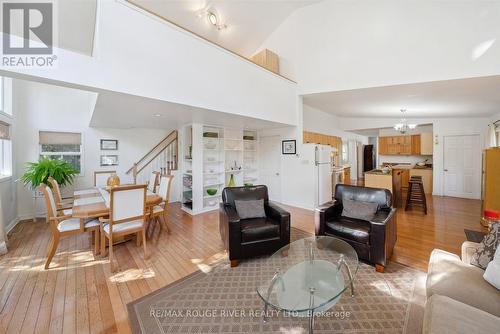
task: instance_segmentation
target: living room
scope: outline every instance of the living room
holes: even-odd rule
[[[496,333],[500,323],[499,260],[500,216],[499,187],[500,80],[499,63],[500,3],[492,2],[352,1],[237,1],[81,0],[68,2],[47,0],[32,8],[15,1],[1,3],[10,28],[3,27],[3,62],[1,66],[0,162],[0,332],[233,333],[471,333]],[[31,25],[24,31],[20,11],[33,12],[52,23],[46,34]],[[36,62],[28,66],[31,51]]]

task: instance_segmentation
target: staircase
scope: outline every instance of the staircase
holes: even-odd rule
[[[126,173],[128,175],[132,174],[134,179],[134,183],[144,184],[148,182],[150,176],[153,171],[158,171],[163,175],[169,175],[172,170],[178,170],[178,133],[175,129],[133,165]]]

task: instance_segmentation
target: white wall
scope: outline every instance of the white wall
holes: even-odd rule
[[[381,0],[377,1],[355,0],[326,0],[297,10],[279,26],[261,47],[271,49],[280,56],[280,68],[283,73],[295,79],[299,86],[299,92],[303,94],[420,82],[424,82],[500,74],[498,63],[500,56],[500,3],[495,1],[459,1]]]
[[[57,67],[47,69],[13,69],[0,64],[0,71],[9,71],[7,75],[24,74],[33,77],[86,87],[90,87],[145,97],[244,116],[293,125],[297,125],[296,101],[296,84],[258,66],[251,62],[203,40],[132,6],[121,0],[98,2],[97,26],[95,39],[94,56],[90,57],[63,49],[56,50],[57,57]]]
[[[14,170],[18,177],[23,173],[24,167],[27,162],[38,160],[39,155],[38,134],[39,130],[73,131],[82,133],[83,145],[83,175],[76,178],[74,188],[79,189],[91,187],[93,183],[93,170],[103,170],[116,169],[123,183],[131,181],[131,177],[126,177],[125,172],[140,158],[169,133],[172,129],[159,130],[145,129],[114,129],[88,128],[88,122],[89,114],[95,102],[95,93],[62,87],[21,80],[14,80],[14,112],[16,116],[15,122],[17,126],[14,139],[14,147],[15,155]],[[100,139],[119,139],[119,165],[114,168],[99,166],[100,156]],[[18,196],[18,214],[22,219],[33,217],[33,193],[18,182],[17,188]],[[179,197],[175,187],[172,192],[173,196]],[[116,114],[119,118],[119,110],[115,110]],[[179,178],[175,177],[177,184]]]

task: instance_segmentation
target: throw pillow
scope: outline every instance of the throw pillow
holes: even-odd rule
[[[500,290],[500,247],[497,247],[497,249],[494,256],[494,259],[488,264],[483,277],[489,283],[495,287],[499,290]]]
[[[369,221],[373,219],[378,209],[378,204],[376,203],[357,201],[345,198],[343,198],[342,201],[343,207],[342,216]]]
[[[489,263],[493,258],[499,243],[500,243],[500,222],[496,222],[491,225],[491,229],[489,233],[485,236],[474,254],[472,255],[471,264],[480,268],[485,269]]]
[[[264,206],[264,199],[258,200],[235,200],[236,211],[241,219],[260,218],[266,217]]]

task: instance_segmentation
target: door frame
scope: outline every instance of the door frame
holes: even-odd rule
[[[280,147],[279,151],[277,154],[277,156],[279,160],[279,199],[274,199],[271,201],[279,202],[280,204],[283,198],[282,185],[282,166],[283,168],[282,161],[281,149],[282,141],[282,136],[280,135],[265,135],[263,136],[259,136],[259,146],[263,144],[263,140],[266,138],[274,138],[279,141]],[[261,155],[262,151],[261,147],[259,147],[258,154],[259,154],[258,158],[259,164],[259,174],[261,174],[263,169],[262,166],[263,160]],[[260,181],[263,181],[261,177]]]
[[[482,178],[482,153],[483,149],[484,137],[480,132],[467,132],[463,133],[463,132],[457,133],[451,132],[446,134],[442,135],[441,140],[442,151],[441,162],[441,168],[440,173],[441,183],[440,187],[442,196],[448,196],[445,193],[445,173],[444,169],[446,156],[445,147],[445,143],[446,137],[469,136],[477,136],[479,139],[479,150],[477,154],[477,159],[481,162],[480,166],[479,175],[479,198],[469,197],[462,197],[469,199],[477,199],[481,200],[481,192],[482,184],[481,186]]]

